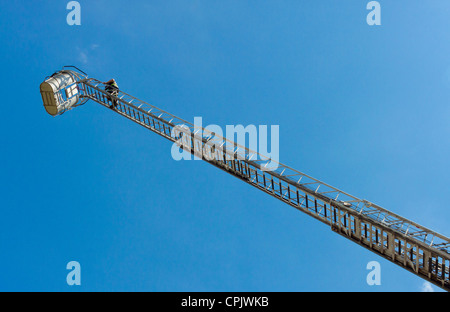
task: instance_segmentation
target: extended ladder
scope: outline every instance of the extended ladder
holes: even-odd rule
[[[360,199],[280,163],[272,170],[269,165],[274,162],[267,157],[197,126],[121,91],[117,96],[113,96],[104,91],[105,85],[100,81],[72,71],[62,71],[74,77],[72,82],[55,91],[55,94],[66,91],[66,101],[70,101],[74,95],[67,95],[67,88],[73,93],[73,85],[77,86],[76,98],[77,104],[71,104],[74,108],[90,99],[110,109],[114,103],[113,111],[162,136],[197,157],[229,173],[255,187],[326,224],[335,232],[364,247],[445,290],[450,291],[450,239],[368,201]]]

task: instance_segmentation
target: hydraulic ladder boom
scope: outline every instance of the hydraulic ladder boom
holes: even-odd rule
[[[106,92],[104,83],[77,71],[63,69],[41,83],[41,92],[46,109],[50,114],[55,116],[91,100],[109,108],[114,104],[113,111],[156,133],[173,142],[188,152],[301,211],[326,224],[335,232],[364,247],[445,290],[450,291],[450,239],[368,201],[360,199],[280,163],[272,170],[269,165],[274,162],[267,157],[199,127],[121,91],[115,96]]]

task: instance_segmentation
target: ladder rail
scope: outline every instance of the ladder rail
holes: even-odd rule
[[[118,102],[114,111],[177,144],[190,153],[235,176],[257,188],[330,226],[332,230],[444,289],[450,291],[449,271],[450,263],[450,239],[368,201],[360,199],[280,163],[276,170],[268,170],[265,166],[271,161],[268,157],[194,125],[157,107],[142,101],[122,91],[115,97],[104,91],[104,84],[96,79],[88,78],[79,81],[79,90],[85,99],[90,99],[106,107],[111,107],[111,98]],[[180,144],[180,138],[175,130],[186,126],[189,132],[190,145]],[[256,154],[258,159],[252,160]]]

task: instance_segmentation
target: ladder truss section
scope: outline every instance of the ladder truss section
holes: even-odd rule
[[[78,87],[83,99],[90,99],[106,107],[116,104],[113,110],[119,114],[164,137],[195,156],[227,172],[270,195],[328,225],[335,232],[366,248],[434,284],[450,292],[450,240],[444,236],[389,211],[371,202],[360,199],[280,163],[274,169],[269,166],[275,162],[265,156],[208,131],[136,98],[121,91],[116,97],[105,92],[103,82],[90,78],[79,81]]]

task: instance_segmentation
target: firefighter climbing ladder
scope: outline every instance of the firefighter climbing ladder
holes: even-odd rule
[[[450,292],[450,239],[368,201],[360,199],[280,163],[271,170],[271,165],[274,161],[247,148],[192,124],[171,114],[121,91],[115,97],[106,92],[104,83],[87,76],[83,71],[62,69],[41,83],[41,92],[45,108],[49,114],[55,116],[91,100],[109,108],[114,104],[112,110],[121,115],[173,142],[188,152],[221,169],[291,206],[326,224],[335,232],[434,284]]]

